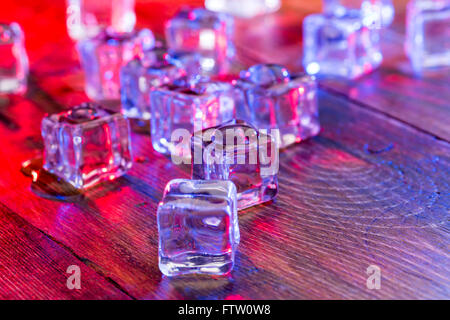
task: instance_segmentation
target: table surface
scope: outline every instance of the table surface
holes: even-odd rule
[[[450,299],[449,232],[449,204],[450,74],[449,70],[420,77],[414,75],[403,51],[405,1],[396,1],[397,14],[393,26],[382,32],[384,61],[378,70],[355,81],[321,79],[319,96],[321,131],[317,137],[289,148],[281,154],[278,197],[275,201],[248,209],[240,214],[241,241],[236,258],[236,267],[229,277],[163,277],[158,268],[156,208],[167,182],[173,178],[189,178],[189,169],[172,164],[166,157],[153,152],[148,132],[132,132],[135,164],[126,176],[65,201],[45,197],[31,186],[31,179],[20,171],[22,162],[41,155],[43,146],[40,134],[40,122],[44,114],[57,112],[87,100],[83,90],[83,75],[73,43],[66,34],[64,1],[7,0],[0,12],[0,19],[4,21],[16,20],[24,27],[31,68],[29,90],[25,97],[9,97],[0,107],[0,262],[0,299],[347,299]],[[278,13],[237,23],[236,45],[238,50],[237,65],[244,67],[259,62],[283,63],[293,70],[301,70],[302,43],[302,19],[308,14],[321,11],[320,1],[285,1]],[[201,5],[201,1],[137,1],[138,25],[152,28],[158,36],[162,35],[164,21],[172,15],[182,2]],[[81,290],[69,290],[66,285],[67,269],[71,264],[81,267]],[[367,269],[372,264],[381,269],[381,289],[372,291],[366,287]]]

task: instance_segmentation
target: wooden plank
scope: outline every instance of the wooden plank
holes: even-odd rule
[[[3,110],[16,124],[17,129],[0,123],[0,136],[4,137],[0,151],[0,200],[24,219],[94,265],[96,270],[116,283],[133,297],[165,299],[198,298],[298,299],[331,298],[341,299],[360,298],[449,298],[448,224],[449,190],[448,183],[449,145],[400,122],[341,97],[322,91],[320,95],[321,120],[323,129],[319,137],[290,148],[281,155],[280,194],[275,202],[247,210],[240,217],[242,242],[239,248],[236,268],[230,278],[190,278],[170,279],[162,277],[157,267],[157,247],[156,206],[169,179],[189,177],[188,170],[170,164],[169,160],[153,151],[147,134],[132,133],[134,156],[138,160],[127,176],[94,189],[72,202],[57,201],[43,198],[30,189],[30,179],[19,172],[21,162],[41,153],[42,147],[39,131],[39,121],[46,112],[53,112],[85,100],[82,82],[71,42],[67,39],[57,41],[58,51],[53,44],[40,43],[32,57],[34,82],[27,100],[17,99]],[[382,269],[382,290],[366,289],[366,268],[373,263]],[[281,43],[276,58],[284,57],[283,33],[276,33],[277,37],[265,37]],[[59,72],[50,72],[53,60]],[[252,25],[248,25],[248,35],[253,36]],[[270,50],[270,39],[263,46]],[[288,29],[292,21],[285,24]]]
[[[86,265],[86,261],[82,261],[65,248],[32,226],[27,222],[0,204],[0,299],[127,299],[131,298]],[[67,279],[73,273],[67,273],[67,268],[72,265],[79,266],[81,278],[81,289],[68,290]]]
[[[102,273],[110,277],[135,298],[193,298],[206,297],[225,298],[231,294],[247,298],[430,298],[448,297],[449,282],[448,253],[448,185],[447,181],[449,145],[341,99],[322,93],[320,99],[323,130],[319,137],[291,148],[283,154],[280,175],[280,195],[275,203],[253,208],[241,215],[242,242],[239,250],[237,267],[230,280],[212,280],[195,285],[187,280],[171,280],[161,277],[157,267],[156,207],[166,183],[172,178],[189,177],[187,172],[173,165],[164,157],[151,150],[149,136],[133,133],[135,157],[147,159],[135,164],[129,175],[92,191],[72,204],[40,198],[30,190],[30,179],[20,174],[16,164],[5,164],[10,176],[0,175],[2,183],[16,185],[0,195],[0,200],[31,223],[73,250],[78,255],[93,262]],[[383,290],[372,292],[365,288],[365,270],[369,264],[378,264],[384,271]],[[6,144],[6,150],[13,154],[21,154],[19,143]],[[32,135],[37,140],[39,132]]]

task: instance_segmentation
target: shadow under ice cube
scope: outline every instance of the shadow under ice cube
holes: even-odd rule
[[[236,202],[236,188],[231,181],[202,181],[177,179],[169,182],[165,189],[163,198],[158,207],[157,214],[159,237],[159,267],[162,273],[168,276],[173,276],[194,273],[221,275],[229,273],[233,269],[235,254],[240,238]]]
[[[258,132],[255,128],[241,120],[233,120],[215,127],[196,132],[191,139],[192,167],[192,179],[211,180],[230,180],[237,186],[238,211],[239,210],[275,199],[278,191],[278,181],[277,176],[279,165],[278,145],[272,136],[263,132]]]
[[[29,69],[28,59],[24,45],[24,36],[21,27],[16,23],[6,24],[0,23],[0,93],[14,93],[21,94],[25,92],[27,88],[27,81]]]
[[[128,120],[119,113],[115,113],[92,103],[84,103],[68,111],[58,114],[49,115],[42,120],[41,129],[45,147],[44,158],[44,168],[48,171],[63,179],[79,189],[86,189],[104,180],[112,180],[124,174],[132,167],[132,162]]]
[[[356,10],[349,14],[341,17],[329,16],[322,14],[315,14],[307,16],[303,22],[304,55],[303,64],[307,73],[312,74],[338,76],[354,79],[370,72],[377,68],[381,64],[382,58],[379,42],[379,30],[370,28],[364,25],[361,16]]]

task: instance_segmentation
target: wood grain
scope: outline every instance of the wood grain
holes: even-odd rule
[[[440,85],[439,81],[414,80],[408,73],[401,74],[418,87],[413,92],[406,84],[395,94],[380,90],[390,86],[385,77],[373,77],[373,99],[366,102],[364,96],[351,95],[342,87],[323,82],[319,97],[322,130],[319,136],[288,149],[281,156],[280,193],[276,201],[246,210],[240,216],[241,239],[235,271],[228,278],[183,277],[176,279],[162,278],[157,265],[156,209],[166,183],[173,178],[189,178],[188,169],[175,166],[165,157],[152,150],[149,134],[136,132],[132,134],[135,163],[129,174],[115,181],[102,185],[71,201],[48,199],[32,190],[30,178],[20,173],[20,163],[42,153],[39,123],[46,112],[53,113],[85,100],[82,74],[72,42],[62,33],[47,41],[33,37],[48,26],[37,27],[22,20],[31,37],[32,82],[26,99],[15,97],[2,111],[15,125],[6,125],[0,121],[0,136],[4,137],[0,151],[0,201],[10,214],[70,252],[67,259],[79,259],[100,278],[113,283],[130,297],[140,299],[351,299],[433,299],[450,297],[449,238],[449,187],[448,183],[450,146],[430,133],[430,126],[413,123],[416,116],[385,111],[389,94],[405,100],[414,92],[428,92]],[[298,68],[298,48],[293,43],[301,46],[301,27],[299,17],[314,11],[318,2],[303,7],[295,1],[286,1],[281,13],[250,21],[239,21],[240,34],[238,41],[240,63],[251,64],[259,61],[286,62],[297,53],[297,57],[289,66]],[[147,16],[146,24],[156,28],[176,7],[175,2],[144,1],[138,4],[138,16]],[[382,286],[380,290],[367,290],[366,285],[366,268],[373,263],[382,269]],[[438,127],[442,124],[449,106],[442,104],[443,93],[428,98],[435,100]],[[64,29],[64,21],[57,17],[63,10],[63,5],[54,5],[47,14],[55,29]],[[7,279],[32,295],[38,279],[25,283],[9,275]],[[419,100],[414,103],[418,112],[427,112],[428,104]],[[265,37],[259,35],[257,22],[265,26]],[[349,85],[368,88],[363,79]],[[39,241],[32,238],[26,245],[39,247]],[[19,18],[24,10],[11,3]],[[12,297],[25,297],[8,289]],[[25,237],[16,230],[18,241]],[[30,0],[30,4],[33,11],[39,9]],[[39,267],[37,272],[45,272],[45,267]],[[17,259],[11,258],[9,263],[13,265]],[[18,275],[27,273],[20,268]],[[388,68],[379,71],[389,74]],[[43,249],[43,256],[50,254]]]
[[[86,261],[82,261],[74,256],[72,252],[59,244],[2,205],[0,207],[0,299],[130,299],[127,295],[86,265]],[[72,265],[80,266],[82,289],[68,289],[66,283],[70,274],[66,273],[67,268]]]
[[[63,203],[40,198],[29,190],[30,181],[18,172],[14,178],[19,186],[2,194],[1,200],[37,227],[76,251],[79,256],[90,261],[135,298],[224,298],[236,294],[244,298],[440,298],[448,296],[448,186],[445,178],[448,173],[448,145],[408,128],[394,120],[388,122],[382,117],[342,99],[321,92],[321,119],[324,129],[319,137],[290,149],[283,154],[280,175],[280,195],[275,203],[253,208],[241,215],[242,242],[239,250],[237,267],[231,279],[193,281],[189,279],[171,281],[161,277],[157,268],[156,206],[169,179],[188,176],[187,172],[170,164],[167,159],[151,151],[149,136],[134,134],[133,139],[137,157],[147,157],[147,162],[136,164],[128,176],[92,192],[73,203]],[[365,267],[377,263],[384,271],[383,290],[372,292],[365,289]],[[409,148],[413,139],[417,149]]]

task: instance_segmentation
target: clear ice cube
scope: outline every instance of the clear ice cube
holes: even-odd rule
[[[407,8],[407,32],[405,40],[405,48],[414,69],[417,73],[431,69],[450,66],[450,0],[439,0],[433,1],[425,0],[423,1],[410,1]]]
[[[10,93],[23,94],[27,88],[27,81],[29,70],[29,64],[27,54],[24,45],[24,37],[23,32],[19,24],[12,22],[14,23],[6,24],[0,23],[0,93]]]
[[[188,78],[194,83],[199,81],[203,79],[206,79],[215,74],[218,73],[218,69],[214,67],[215,63],[214,60],[209,57],[197,52],[185,52],[169,50],[170,61],[175,64],[180,65],[186,72]]]
[[[334,15],[338,17],[345,16],[348,11],[357,10],[361,11],[363,22],[367,27],[378,28],[389,26],[393,22],[395,11],[392,0],[323,0],[323,11],[325,14]]]
[[[240,77],[245,80],[253,84],[260,86],[269,86],[289,82],[291,77],[288,70],[284,67],[279,65],[271,64],[260,64],[250,67],[247,71],[242,71]]]
[[[117,33],[113,32],[109,29],[105,29],[95,37],[83,40],[78,43],[78,49],[80,54],[81,62],[85,75],[85,89],[86,93],[90,99],[98,101],[105,100],[116,100],[120,99],[120,68],[136,56],[142,56],[143,52],[152,49],[156,43],[152,32],[147,29],[143,29],[138,32],[124,33]]]
[[[80,189],[86,189],[104,180],[112,180],[124,174],[132,167],[132,162],[128,120],[119,113],[115,113],[92,103],[84,103],[68,111],[46,116],[42,121],[41,130],[45,148],[44,157],[44,168],[54,174]]]
[[[237,191],[238,210],[272,200],[276,197],[278,190],[278,182],[277,175],[279,167],[279,152],[276,140],[264,130],[260,132],[244,121],[238,120],[232,120],[226,123],[194,133],[191,138],[192,168],[192,179],[209,180],[230,180],[236,185]]]
[[[233,268],[235,255],[240,239],[236,201],[236,188],[231,181],[202,181],[177,179],[169,182],[165,189],[163,198],[159,204],[157,214],[159,238],[159,268],[164,275],[171,276],[194,273],[221,275],[229,273]]]
[[[241,17],[246,18],[250,18],[258,15],[271,13],[276,11],[280,8],[281,4],[280,0],[216,0],[205,0],[205,7],[210,10],[214,11],[227,13],[232,15]]]
[[[183,8],[171,19],[166,23],[165,30],[168,47],[172,53],[182,52],[185,53],[195,53],[199,55],[199,60],[202,73],[209,74],[217,74],[224,73],[228,70],[230,61],[234,54],[234,48],[232,41],[234,26],[232,17],[219,13],[214,12],[201,8]]]
[[[320,132],[317,96],[317,85],[314,77],[306,74],[291,74],[284,66],[269,64],[251,66],[248,70],[241,72],[241,80],[237,85],[245,92],[247,106],[240,104],[237,113],[243,119],[260,129],[279,129],[279,144],[283,148],[316,135]]]
[[[307,73],[312,75],[316,74],[323,75],[339,76],[351,79],[357,78],[374,70],[381,64],[382,58],[379,41],[379,30],[370,28],[364,25],[360,15],[357,11],[353,11],[352,13],[341,17],[329,16],[322,14],[315,14],[307,16],[303,22],[303,47],[304,51],[303,64]]]
[[[122,67],[120,74],[121,99],[122,103],[122,112],[126,117],[147,120],[151,118],[150,97],[150,91],[163,85],[171,83],[175,80],[186,76],[186,71],[182,68],[180,64],[173,64],[165,48],[155,48],[157,49],[144,52],[141,58],[137,57]]]
[[[172,84],[155,89],[150,94],[152,115],[151,116],[151,135],[153,148],[157,151],[164,154],[170,154],[172,158],[185,159],[190,158],[190,137],[193,132],[206,128],[211,127],[232,119],[234,115],[234,104],[222,92],[211,89],[207,90],[206,87],[197,86],[191,87]]]
[[[79,40],[96,36],[103,29],[109,27],[116,32],[131,32],[134,28],[136,21],[136,17],[134,9],[135,4],[135,0],[66,0],[67,5],[66,14],[67,18],[66,23],[68,32],[70,37],[75,40]]]

